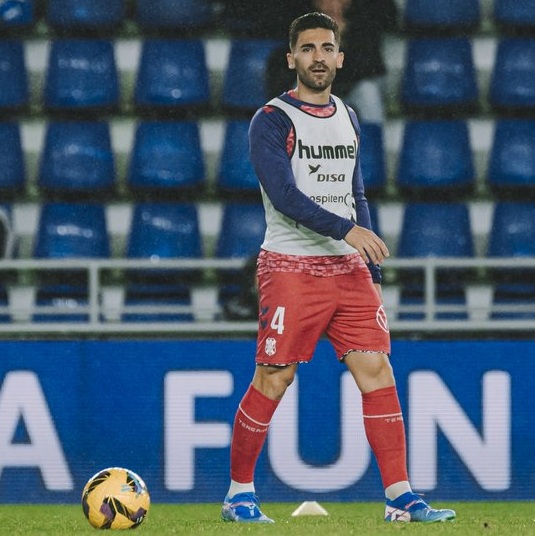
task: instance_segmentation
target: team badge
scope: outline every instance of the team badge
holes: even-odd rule
[[[265,348],[265,353],[270,356],[274,355],[276,352],[276,341],[275,339],[270,337],[266,339]]]

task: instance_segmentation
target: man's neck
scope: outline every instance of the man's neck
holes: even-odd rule
[[[329,104],[330,100],[330,86],[324,90],[320,92],[316,92],[311,90],[305,86],[298,83],[297,87],[294,91],[295,98],[299,100],[310,104],[319,105],[324,105]]]

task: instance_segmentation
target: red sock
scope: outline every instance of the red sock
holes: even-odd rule
[[[231,480],[242,483],[253,482],[256,463],[265,441],[270,422],[279,402],[268,398],[255,388],[251,384],[239,405],[235,418],[231,446]]]
[[[403,419],[396,388],[394,386],[376,390],[362,395],[362,400],[365,431],[368,441],[377,460],[384,488],[401,481],[408,481],[408,476],[406,464],[406,443]]]

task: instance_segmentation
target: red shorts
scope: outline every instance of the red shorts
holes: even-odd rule
[[[341,360],[351,351],[379,352],[390,354],[390,337],[386,315],[381,299],[373,283],[367,265],[359,258],[359,262],[353,264],[350,272],[337,275],[321,276],[298,272],[258,270],[259,294],[259,325],[256,360],[256,364],[281,365],[310,361],[320,337],[325,333],[335,348],[337,357]]]

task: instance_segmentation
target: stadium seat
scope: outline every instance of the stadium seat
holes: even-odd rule
[[[406,112],[418,113],[447,114],[450,118],[453,113],[457,115],[475,110],[479,97],[471,43],[467,38],[423,38],[409,40],[406,53],[405,66],[402,78],[400,101]]]
[[[494,269],[489,272],[490,281],[494,287],[493,308],[490,318],[513,319],[535,318],[535,311],[533,307],[535,300],[535,269],[515,269],[514,257],[535,257],[535,203],[525,202],[500,202],[495,205],[489,239],[487,255],[491,257],[504,257],[512,260],[507,269]],[[521,310],[526,306],[531,307],[531,311]],[[503,305],[508,308],[500,310]]]
[[[41,158],[37,183],[42,192],[49,198],[63,197],[70,198],[101,198],[114,191],[116,178],[114,154],[112,150],[109,126],[107,122],[87,121],[58,121],[47,124],[43,153]]]
[[[45,19],[49,26],[59,32],[80,35],[80,33],[98,33],[116,29],[123,21],[125,17],[125,0],[48,0]]]
[[[113,45],[111,41],[100,39],[63,39],[52,42],[49,62],[46,74],[44,94],[44,108],[49,112],[69,114],[73,118],[75,113],[98,113],[115,111],[119,103],[119,93],[118,74],[115,61]]]
[[[475,185],[475,173],[468,128],[466,122],[461,120],[447,120],[431,121],[421,120],[419,121],[406,121],[404,130],[402,146],[398,162],[397,177],[397,183],[402,193],[412,199],[423,200],[434,200],[457,197],[464,193],[471,193]]]
[[[5,0],[0,3],[0,33],[13,31],[18,33],[22,30],[31,28],[35,23],[35,0]]]
[[[263,241],[266,228],[263,204],[259,203],[228,203],[224,205],[222,223],[216,246],[216,256],[220,258],[248,258],[249,256],[258,254]]]
[[[149,121],[139,123],[136,130],[133,148],[127,176],[127,183],[130,190],[138,197],[166,197],[171,193],[189,192],[194,191],[201,192],[205,182],[205,168],[198,124],[193,121]]]
[[[222,195],[229,194],[235,198],[236,195],[260,195],[259,182],[249,158],[249,142],[248,138],[249,120],[229,120],[226,124],[224,138],[224,142],[219,165],[219,172],[217,178],[217,186],[219,191]]]
[[[36,259],[79,259],[106,258],[110,256],[110,246],[104,207],[100,204],[66,203],[45,203],[41,208],[33,254]],[[75,322],[87,321],[89,317],[85,309],[88,304],[88,284],[86,270],[71,269],[39,272],[39,281],[36,294],[36,305],[52,307],[51,312],[36,312],[33,316],[34,322],[50,322],[54,321]]]
[[[246,260],[258,255],[266,229],[264,209],[262,203],[229,203],[224,205],[220,232],[217,240],[215,256],[219,258],[240,258]],[[219,270],[218,276],[220,285],[219,296],[220,303],[223,304],[241,291],[243,275],[242,270]]]
[[[214,21],[214,9],[212,3],[208,0],[137,0],[135,19],[138,25],[144,30],[156,30],[159,32],[167,30],[180,30],[184,31],[204,29]]]
[[[0,40],[0,56],[1,60],[0,69],[0,115],[5,115],[14,114],[20,112],[26,108],[29,102],[29,91],[23,45],[21,41],[13,39]]]
[[[495,62],[490,82],[489,95],[489,102],[494,110],[499,113],[523,114],[535,112],[535,38],[504,38],[499,41]]]
[[[194,204],[186,203],[137,203],[134,208],[131,225],[128,235],[128,240],[126,256],[130,258],[150,258],[154,260],[170,258],[202,258],[202,244],[197,209]]]
[[[429,257],[474,257],[474,248],[468,206],[463,203],[408,203],[405,207],[397,255],[402,258]],[[469,272],[464,270],[438,269],[436,276],[437,284],[435,298],[438,306],[465,306],[464,282]],[[404,270],[400,277],[400,305],[422,307],[424,303],[424,284],[422,272],[413,269]],[[436,319],[467,319],[467,312],[462,310],[437,312]],[[422,320],[425,314],[419,310],[414,312],[400,312],[399,320]]]
[[[223,107],[230,111],[249,114],[265,104],[268,98],[265,76],[267,63],[271,52],[281,45],[281,41],[266,39],[233,39],[231,43],[230,55],[227,69],[225,73],[223,82],[222,103]]]
[[[496,125],[488,168],[488,183],[493,192],[498,193],[501,199],[512,197],[522,199],[534,198],[535,188],[535,120],[521,119],[501,119],[496,121]]]
[[[20,128],[19,124],[15,122],[0,122],[0,154],[0,161],[2,164],[0,167],[0,194],[4,200],[8,199],[11,200],[24,193],[26,181],[26,170],[23,150],[22,148]]]
[[[495,24],[503,30],[509,31],[512,34],[518,34],[519,32],[526,31],[532,32],[535,28],[535,0],[494,0],[494,7],[493,14]]]
[[[126,258],[152,259],[156,267],[158,259],[201,258],[203,253],[202,240],[199,225],[197,207],[193,204],[159,203],[140,203],[135,205],[127,245]],[[141,270],[128,273],[125,300],[125,306],[171,306],[191,305],[191,283],[199,279],[200,275],[199,271],[162,269],[156,270]],[[123,321],[180,321],[193,319],[191,312],[159,312],[136,311],[122,313]]]
[[[210,104],[210,97],[209,76],[203,41],[197,39],[179,40],[148,39],[143,42],[142,52],[134,90],[134,104],[139,112],[155,113],[164,114],[167,118],[171,112],[177,113],[204,108]]]
[[[375,123],[361,123],[361,136],[360,159],[365,188],[367,196],[372,196],[384,193],[386,186],[387,179],[385,154],[383,134],[383,129],[382,125]]]
[[[407,0],[404,12],[404,28],[411,32],[417,32],[421,34],[434,35],[438,32],[456,34],[461,33],[465,34],[476,29],[480,23],[480,9],[479,0],[450,0],[447,2],[431,2],[428,0]]]

